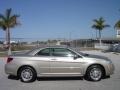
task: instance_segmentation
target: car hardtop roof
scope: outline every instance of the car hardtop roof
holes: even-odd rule
[[[44,46],[42,47],[38,47],[35,49],[39,49],[42,48],[40,49],[45,48],[71,48],[67,46]]]
[[[37,51],[40,50],[47,48],[63,48],[70,49],[70,50],[78,52],[80,49],[74,48],[67,46],[62,46],[64,45],[61,46],[58,45],[54,46],[46,46],[38,47],[34,48],[26,53],[26,54],[30,54],[36,51],[37,49]]]
[[[36,47],[27,52],[26,54],[29,54],[37,50],[39,50],[47,48],[67,48],[68,49],[70,47],[66,46],[61,45],[63,46],[56,45],[58,46],[46,46]]]

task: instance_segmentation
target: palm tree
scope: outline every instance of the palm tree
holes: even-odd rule
[[[11,49],[10,38],[10,28],[13,28],[19,24],[17,20],[17,19],[19,16],[20,15],[12,14],[12,9],[10,8],[11,9],[7,9],[5,12],[5,14],[0,14],[0,26],[5,32],[6,30],[6,43],[8,46],[8,55],[12,54],[11,53]]]
[[[101,17],[99,19],[95,19],[93,20],[94,22],[93,26],[92,24],[92,28],[93,28],[99,31],[99,42],[101,46],[101,33],[103,29],[110,26],[110,25],[105,24],[105,20]]]
[[[120,28],[120,20],[118,21],[117,21],[114,27],[115,28],[119,30]]]
[[[117,31],[117,35],[119,35],[120,29],[120,20],[118,21],[117,21],[114,27]]]

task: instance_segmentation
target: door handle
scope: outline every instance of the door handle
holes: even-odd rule
[[[53,60],[58,60],[56,59],[50,59]]]

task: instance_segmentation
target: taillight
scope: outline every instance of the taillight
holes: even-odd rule
[[[7,59],[7,63],[10,63],[13,59],[14,58],[8,57]]]

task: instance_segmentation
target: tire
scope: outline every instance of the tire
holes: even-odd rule
[[[102,79],[103,75],[103,68],[101,66],[97,65],[93,65],[88,68],[85,76],[87,80],[94,81],[100,81]]]
[[[37,76],[35,70],[32,68],[28,66],[24,66],[26,67],[22,67],[19,71],[19,77],[21,81],[27,83],[35,81]]]

